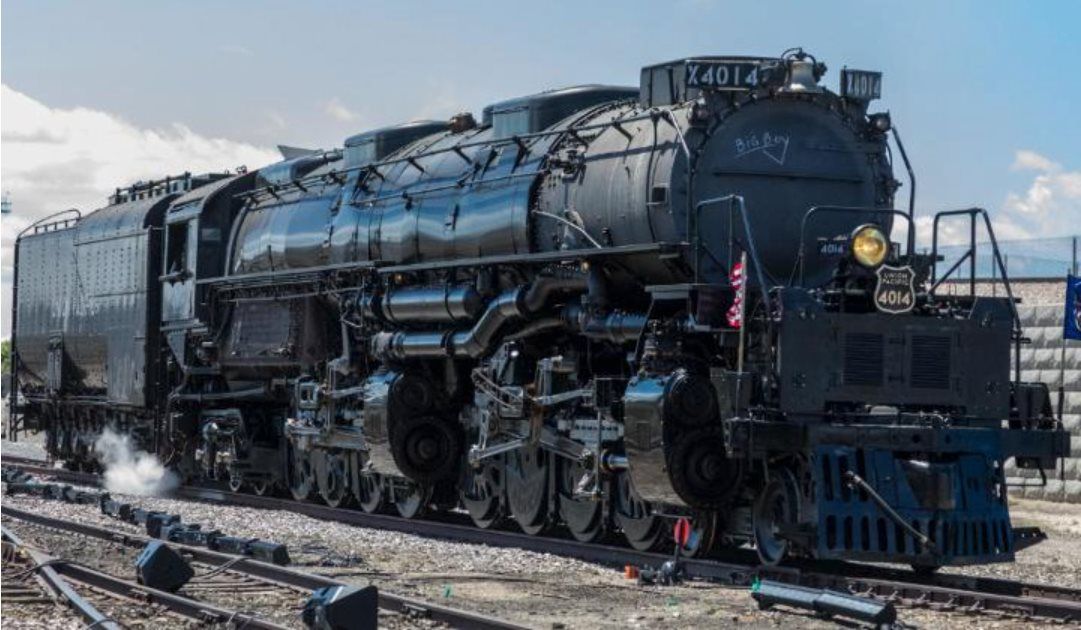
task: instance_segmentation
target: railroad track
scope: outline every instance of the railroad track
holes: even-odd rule
[[[696,558],[683,560],[687,575],[693,578],[746,587],[756,579],[767,579],[816,588],[828,588],[894,602],[900,606],[1058,622],[1081,623],[1081,590],[1019,581],[948,574],[919,575],[909,571],[844,562],[805,562],[773,567],[759,565],[753,554],[734,550],[722,559]],[[528,535],[518,532],[479,528],[450,518],[418,520],[274,497],[235,493],[208,487],[185,486],[174,491],[177,498],[262,509],[287,511],[315,518],[364,527],[498,547],[511,547],[621,567],[625,565],[658,566],[671,557],[664,554],[638,551],[625,547],[583,543],[566,538]],[[100,478],[96,475],[49,468],[40,461],[3,457],[0,463],[17,466],[30,473],[50,475],[71,483],[99,486]]]
[[[118,630],[118,624],[104,614],[92,603],[77,592],[49,563],[50,558],[31,549],[20,547],[21,540],[16,537],[9,539],[7,530],[2,530],[3,546],[2,593],[10,614],[11,606],[31,607],[30,615],[36,619],[51,618],[57,622],[64,621],[54,608],[58,605],[66,604],[72,614],[86,623],[107,630]]]
[[[50,588],[89,624],[105,630],[120,630],[124,627],[123,616],[114,612],[107,614],[100,609],[128,609],[129,613],[133,603],[137,605],[139,619],[146,620],[146,606],[150,605],[152,618],[164,614],[185,618],[200,624],[223,624],[260,630],[286,630],[286,627],[243,611],[222,607],[209,602],[151,588],[81,565],[50,556],[29,546],[15,532],[0,524],[3,539],[16,549],[26,554],[30,561],[26,571],[40,574]]]
[[[193,562],[208,568],[229,566],[219,577],[209,580],[194,580],[183,587],[185,592],[208,594],[224,592],[249,596],[284,587],[306,595],[319,588],[346,584],[328,577],[260,561],[244,556],[222,553],[201,547],[169,542],[169,546],[179,551]],[[469,630],[523,630],[523,626],[489,616],[444,606],[379,590],[379,608],[406,616],[419,617]],[[70,534],[117,543],[136,549],[142,548],[152,539],[145,536],[123,533],[111,529],[58,519],[6,506],[2,517]]]

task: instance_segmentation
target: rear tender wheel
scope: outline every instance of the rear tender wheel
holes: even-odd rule
[[[287,456],[287,483],[291,494],[297,501],[306,500],[313,490],[314,482],[310,453],[297,449],[294,445],[289,445]]]
[[[349,453],[326,451],[313,456],[320,459],[315,467],[317,475],[317,485],[320,496],[327,505],[333,507],[339,507],[348,502],[350,495],[349,481],[350,477],[350,460],[353,455]]]
[[[784,560],[790,551],[790,542],[779,535],[781,528],[798,524],[799,518],[800,494],[795,476],[788,469],[778,469],[771,471],[772,478],[762,491],[753,507],[753,528],[757,553],[762,563],[768,565],[774,565]]]
[[[502,455],[481,461],[480,467],[466,466],[464,471],[460,489],[460,500],[475,524],[479,527],[486,529],[498,524],[505,516],[501,502],[504,473]]]
[[[550,527],[548,497],[548,454],[541,448],[524,446],[507,454],[506,479],[506,486],[508,502],[511,514],[522,530],[527,534],[536,535],[545,531]]]
[[[362,510],[367,513],[373,513],[381,511],[384,506],[384,478],[380,475],[373,473],[360,473],[358,476],[358,481],[356,485],[353,489],[354,496]]]
[[[648,503],[640,499],[634,490],[628,473],[624,472],[617,476],[614,495],[615,513],[615,520],[630,545],[635,549],[641,551],[649,551],[663,547],[668,537],[664,519],[653,515]]]
[[[600,497],[576,496],[576,490],[593,490],[593,485],[588,488],[578,488],[583,479],[590,480],[588,475],[593,469],[582,466],[580,462],[560,457],[557,461],[559,468],[559,485],[558,492],[560,516],[574,538],[579,541],[591,543],[600,540],[606,533],[605,522]],[[598,483],[593,479],[593,484]]]

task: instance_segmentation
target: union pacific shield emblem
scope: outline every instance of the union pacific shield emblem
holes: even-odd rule
[[[877,284],[874,295],[875,308],[885,313],[896,314],[907,313],[913,309],[915,301],[914,272],[910,266],[894,267],[887,265],[881,265],[877,270]]]

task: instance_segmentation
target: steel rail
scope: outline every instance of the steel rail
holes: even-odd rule
[[[1030,584],[1017,581],[946,574],[923,576],[902,570],[834,561],[806,561],[784,566],[760,566],[752,556],[735,550],[730,555],[737,559],[683,559],[683,565],[689,577],[741,586],[750,585],[757,577],[810,587],[833,589],[891,600],[903,605],[986,614],[999,614],[1064,621],[1081,622],[1081,590],[1050,585]],[[498,547],[510,547],[567,557],[613,566],[658,566],[672,556],[663,553],[643,552],[624,547],[583,543],[571,539],[527,535],[523,533],[480,528],[446,520],[416,520],[281,498],[237,493],[201,487],[183,486],[174,493],[180,498],[260,509],[283,510],[315,518],[364,527]],[[99,479],[96,475],[18,464],[28,471],[56,475],[76,483],[95,485]]]
[[[167,544],[196,562],[216,566],[229,565],[229,570],[302,592],[309,592],[319,588],[346,585],[346,583],[324,576],[260,561],[245,556],[222,553],[202,547],[169,542]],[[420,615],[432,620],[468,630],[521,630],[526,627],[505,620],[399,595],[379,589],[378,604],[381,609],[405,614]],[[64,532],[117,543],[140,549],[154,538],[121,532],[92,525],[58,519],[6,506],[3,512],[4,517]]]
[[[13,532],[0,524],[0,533],[2,537],[27,553],[34,565],[35,572],[43,579],[50,590],[61,598],[80,616],[91,626],[105,630],[122,630],[120,625],[116,621],[105,615],[84,598],[63,578],[52,564],[52,558],[28,546]]]
[[[286,627],[241,611],[232,610],[149,587],[95,570],[88,567],[52,557],[29,548],[9,529],[0,525],[4,537],[31,553],[42,571],[48,569],[68,579],[107,593],[117,598],[132,599],[160,605],[184,617],[215,624],[232,624],[237,627],[261,630],[287,630]],[[103,626],[116,630],[122,628],[117,621],[97,613],[100,618],[92,621],[93,626]],[[70,601],[84,600],[62,579],[67,589],[63,595]],[[83,613],[83,604],[77,606]]]

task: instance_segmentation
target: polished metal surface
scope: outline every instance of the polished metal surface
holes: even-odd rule
[[[483,299],[474,287],[445,285],[440,287],[396,288],[389,291],[382,299],[382,314],[388,320],[397,323],[448,323],[473,320],[484,307]]]
[[[368,448],[362,472],[404,476],[395,462],[390,445],[391,419],[391,394],[394,384],[402,375],[396,372],[387,372],[372,375],[364,383],[365,404],[363,418],[363,426],[364,438]]]
[[[646,501],[682,506],[686,505],[672,485],[667,466],[664,419],[665,395],[668,379],[660,378],[639,377],[630,382],[624,395],[624,442],[628,469],[635,491]]]
[[[155,384],[146,374],[157,359],[156,347],[147,340],[157,340],[159,312],[160,230],[163,214],[175,193],[107,206],[88,215],[70,229],[26,237],[20,240],[19,312],[17,338],[19,356],[28,368],[27,384],[40,383],[51,359],[57,394],[98,397],[120,404],[142,407],[152,393]]]

